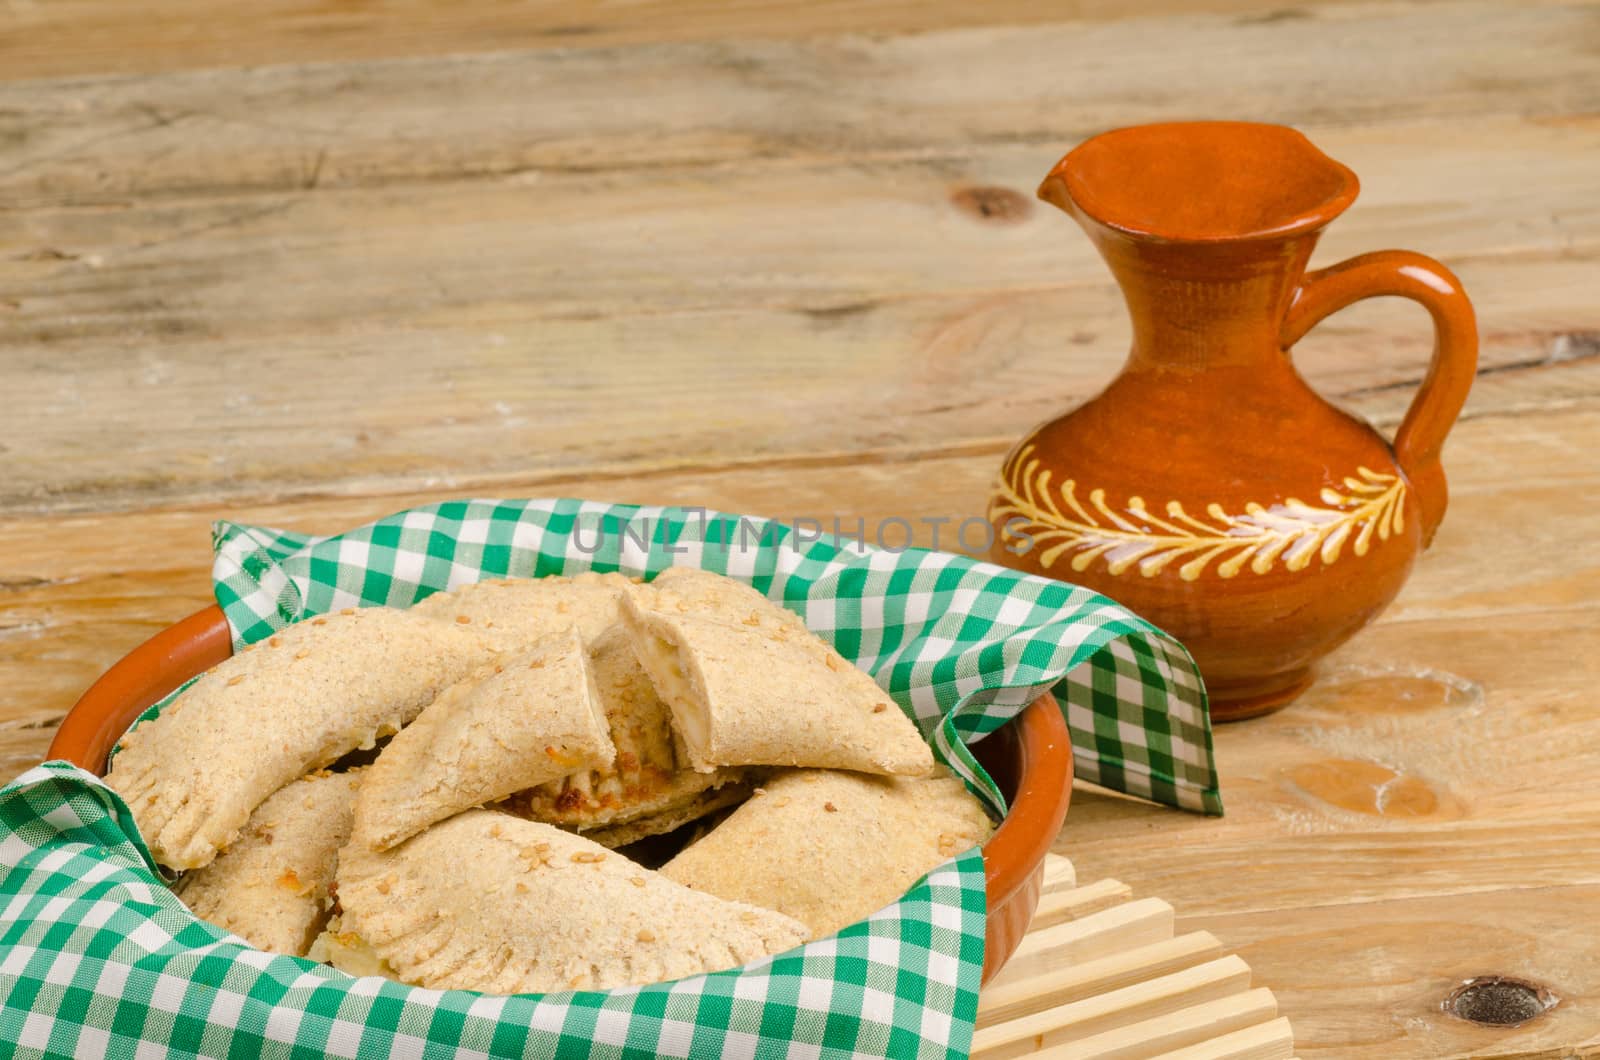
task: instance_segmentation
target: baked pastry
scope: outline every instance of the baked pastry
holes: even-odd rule
[[[883,777],[836,771],[800,770],[777,775],[724,821],[661,867],[661,875],[701,892],[777,910],[806,924],[813,939],[831,934],[893,902],[923,875],[955,854],[986,841],[994,829],[981,804],[942,766],[924,777]]]
[[[625,629],[613,625],[591,645],[592,671],[617,757],[609,767],[579,772],[524,790],[505,804],[510,812],[585,832],[601,829],[612,837],[595,839],[609,846],[670,830],[720,806],[749,789],[739,786],[744,770],[726,769],[703,773],[688,769],[673,732],[670,714],[634,654]]]
[[[797,614],[772,601],[751,586],[726,576],[695,567],[674,567],[663,571],[650,582],[632,587],[629,594],[642,609],[649,610],[691,612],[706,618],[763,628],[775,632],[803,634],[806,640],[815,639]]]
[[[706,775],[686,768],[671,727],[670,715],[635,656],[619,621],[625,594],[645,588],[618,574],[586,572],[570,577],[500,579],[465,585],[453,591],[434,595],[412,609],[428,617],[472,625],[521,648],[556,630],[575,626],[589,648],[597,687],[616,756],[610,764],[527,785],[504,805],[509,812],[585,832],[626,827],[615,836],[636,838],[666,831],[716,806],[726,804],[731,791],[720,798],[708,794],[742,779],[741,770],[719,770]],[[753,591],[718,575],[705,577],[744,592]]]
[[[159,718],[129,734],[109,778],[128,801],[162,863],[192,870],[174,886],[197,913],[263,947],[431,988],[507,993],[617,988],[728,968],[824,935],[885,905],[939,862],[989,836],[983,807],[934,762],[915,725],[877,685],[789,612],[740,582],[696,569],[673,569],[646,586],[612,574],[478,583],[425,601],[410,612],[375,609],[309,620],[207,673]],[[304,773],[395,733],[364,772]],[[613,850],[699,820],[697,836],[656,874],[629,859],[657,864],[683,843],[680,836]]]
[[[668,706],[692,767],[705,772],[721,766],[762,765],[808,766],[907,775],[925,774],[933,765],[931,753],[912,722],[874,681],[808,632],[801,635],[753,624],[733,623],[674,610],[646,610],[631,598],[624,611],[633,650]]]
[[[284,785],[404,727],[442,690],[497,656],[497,644],[465,626],[445,625],[399,610],[369,607],[301,621],[227,659],[202,676],[159,715],[125,735],[105,780],[126,800],[157,862],[175,869],[193,869],[205,865],[236,838],[253,810]]]
[[[436,989],[469,989],[502,994],[580,989],[608,989],[724,969],[787,949],[804,940],[805,927],[780,913],[691,891],[583,838],[554,827],[487,810],[472,810],[433,826],[389,852],[375,852],[354,843],[341,856],[337,877],[341,917],[332,944],[319,947],[336,962],[354,954],[366,959],[363,970],[386,969],[404,981]]]
[[[239,839],[208,865],[184,875],[173,888],[192,913],[240,936],[256,948],[293,956],[304,956],[327,919],[330,911],[329,886],[334,878],[337,853],[349,838],[354,800],[361,773],[317,773],[287,784],[255,809]]]
[[[383,850],[458,812],[577,771],[609,766],[616,755],[589,666],[588,655],[575,627],[539,639],[531,650],[508,656],[444,691],[387,744],[371,768],[354,810],[356,840]]]
[[[574,627],[587,643],[620,620],[621,599],[632,583],[625,577],[614,573],[585,572],[569,577],[518,578],[495,579],[465,584],[453,590],[432,595],[409,610],[417,616],[476,627],[525,647],[548,635]]]

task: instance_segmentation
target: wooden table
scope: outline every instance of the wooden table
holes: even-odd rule
[[[1085,134],[1117,124],[1196,115],[1294,122],[1363,177],[1364,197],[1326,236],[1315,264],[1391,244],[1431,252],[1461,274],[1483,320],[1483,371],[1447,452],[1451,513],[1398,604],[1329,662],[1318,685],[1288,712],[1217,733],[1228,816],[1219,822],[1082,790],[1059,842],[1088,880],[1113,874],[1222,938],[1278,994],[1307,1058],[1600,1057],[1600,183],[1600,4],[1159,2],[1131,14],[1114,0],[899,3],[505,3],[180,0],[57,0],[0,7],[0,771],[9,777],[39,758],[64,712],[102,667],[209,597],[207,525],[219,517],[329,532],[416,502],[458,495],[556,495],[707,505],[787,517],[959,517],[980,512],[990,478],[1013,437],[1106,381],[1129,340],[1116,289],[1081,233],[1029,195],[1047,165]],[[1302,344],[1297,361],[1324,393],[1392,428],[1429,352],[1425,319],[1412,305],[1381,301],[1345,311]],[[1439,1003],[1463,978],[1496,973],[1547,985],[1560,1004],[1517,1029],[1480,1028],[1442,1014]]]

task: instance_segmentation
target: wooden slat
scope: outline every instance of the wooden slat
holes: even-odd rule
[[[1295,1046],[1293,1033],[1288,1019],[1280,1018],[1273,1021],[1221,1036],[1199,1044],[1162,1054],[1155,1060],[1292,1060]]]
[[[1057,1045],[1089,1039],[1114,1029],[1148,1021],[1247,991],[1252,977],[1249,967],[1235,955],[1226,957],[1030,1015],[977,1029],[973,1042],[973,1055],[984,1060],[1009,1060]]]
[[[133,198],[102,206],[33,209],[3,265],[15,306],[0,320],[5,334],[20,338],[29,322],[65,324],[57,315],[97,308],[101,315],[62,329],[57,338],[104,336],[109,319],[157,315],[189,327],[167,326],[166,339],[198,340],[203,322],[225,337],[248,338],[247,324],[304,335],[312,321],[375,322],[380,304],[410,324],[472,323],[451,313],[464,305],[478,306],[488,328],[521,320],[759,307],[824,310],[922,294],[1026,293],[1070,283],[1106,289],[1109,277],[1086,239],[1053,207],[1028,205],[1040,176],[1071,140],[1037,144],[976,144],[954,157],[843,161],[779,168],[752,164],[660,171],[646,179],[632,170],[548,174],[534,181],[455,181],[389,187],[362,194],[333,190],[239,191],[207,198]],[[1463,140],[1451,125],[1306,126],[1321,147],[1363,171],[1366,197],[1330,228],[1322,250],[1341,255],[1400,239],[1448,260],[1594,249],[1600,209],[1587,194],[1600,124],[1551,125],[1510,117],[1483,121],[1482,139]],[[954,195],[971,184],[1007,188],[1023,198],[1015,219],[964,208]],[[145,283],[146,302],[108,300],[136,275]],[[1459,200],[1464,195],[1496,202],[1464,224]],[[1438,185],[1441,167],[1462,174],[1446,196]],[[23,167],[50,180],[61,162]],[[1541,168],[1536,187],[1521,179],[1531,163]],[[317,286],[341,270],[345,283],[334,289]]]
[[[1131,897],[1131,888],[1117,880],[1104,879],[1082,887],[1042,894],[1032,922],[1035,930],[1070,920],[1074,920],[1127,902]]]
[[[949,170],[931,163],[760,178],[748,172],[596,188],[574,178],[544,183],[539,194],[448,185],[379,196],[329,194],[278,200],[31,215],[24,259],[0,263],[0,288],[17,307],[0,312],[10,410],[0,428],[8,465],[0,484],[0,512],[192,502],[324,489],[482,491],[497,479],[627,473],[675,467],[934,452],[1000,454],[1024,428],[1105,384],[1127,345],[1121,307],[1088,243],[1062,218],[1043,213],[1001,232],[948,207]],[[1448,133],[1418,133],[1417,151],[1388,184],[1368,166],[1369,188],[1389,187],[1389,204],[1359,207],[1328,236],[1325,259],[1398,241],[1448,256],[1490,244],[1492,263],[1457,262],[1490,324],[1484,364],[1513,373],[1595,362],[1586,288],[1523,263],[1518,255],[1561,234],[1551,215],[1600,226],[1600,206],[1586,182],[1600,143],[1550,138],[1537,207],[1519,154],[1490,158]],[[1354,308],[1312,335],[1299,358],[1316,380],[1366,414],[1390,419],[1403,410],[1432,340],[1415,306]],[[1456,203],[1440,201],[1430,158],[1473,176],[1473,193],[1506,209],[1464,226]],[[974,177],[1021,185],[1037,176],[1042,157],[1000,148]],[[1600,265],[1600,246],[1561,251],[1561,269]],[[1327,363],[1343,363],[1336,379],[1316,378]],[[767,213],[786,216],[776,239]]]
[[[1015,975],[1009,965],[981,992],[977,1026],[986,1027],[1106,993],[1215,960],[1225,955],[1222,944],[1208,932],[1195,932],[1152,944],[1122,950],[1095,960],[1030,975]]]
[[[1069,858],[1054,853],[1046,855],[1043,870],[1041,892],[1041,904],[1044,898],[1063,891],[1070,891],[1076,887],[1076,871]]]
[[[556,173],[628,171],[636,188],[659,178],[660,168],[760,160],[763,166],[896,158],[964,157],[974,144],[1026,141],[1054,151],[1092,131],[1129,123],[1195,117],[1195,100],[1213,89],[1217,53],[1234,55],[1230,89],[1253,119],[1326,127],[1594,112],[1600,102],[1586,41],[1594,6],[1541,7],[1452,2],[1431,5],[1371,4],[1242,26],[1230,15],[1204,13],[1156,33],[1147,19],[929,33],[938,24],[917,25],[915,33],[851,40],[769,40],[620,49],[577,48],[465,58],[454,52],[428,60],[223,69],[185,75],[0,84],[0,128],[9,165],[0,166],[0,191],[13,206],[68,202],[115,203],[136,196],[321,190],[414,181],[519,179],[530,196]],[[1095,56],[1094,77],[1072,77],[1062,57]],[[1370,55],[1359,78],[1348,77],[1350,55]]]
[[[1382,3],[1248,24],[1203,14],[1161,33],[1146,22],[929,33],[850,41],[751,42],[259,70],[0,88],[0,187],[12,205],[94,201],[92,208],[28,210],[0,250],[0,344],[11,352],[0,385],[15,398],[0,433],[10,467],[0,479],[0,512],[180,503],[320,490],[469,489],[536,469],[576,476],[754,459],[1001,450],[1020,429],[1104,385],[1127,345],[1122,310],[1087,242],[1051,209],[986,219],[951,198],[972,184],[1009,189],[1020,204],[1058,151],[1101,124],[1187,114],[1212,81],[1214,53],[1235,55],[1234,90],[1257,116],[1296,121],[1363,175],[1364,200],[1329,232],[1322,261],[1395,239],[1448,258],[1479,300],[1487,368],[1594,355],[1597,325],[1584,276],[1600,265],[1593,187],[1600,103],[1584,43],[1593,7],[1447,4],[1424,10]],[[1369,415],[1394,416],[1428,352],[1428,335],[1414,306],[1361,306],[1318,330],[1301,358],[1314,380]],[[1061,55],[1099,55],[1096,77],[1067,78]],[[1330,38],[1375,59],[1358,79]]]
[[[1030,932],[1019,946],[1008,963],[1018,976],[1027,976],[1106,956],[1119,950],[1140,946],[1170,938],[1173,932],[1174,914],[1172,906],[1159,898],[1145,898],[1114,907],[1081,919]]]
[[[1035,1054],[1036,1060],[1148,1060],[1162,1053],[1204,1042],[1213,1038],[1274,1019],[1277,1015],[1277,1006],[1269,989],[1256,989],[1168,1014],[1140,1023],[1107,1031],[1089,1038],[1044,1049]]]
[[[790,37],[821,32],[870,34],[1001,23],[1046,24],[1066,19],[1119,20],[1134,12],[1115,0],[1073,0],[1045,5],[1029,0],[992,0],[986,3],[833,0],[777,5],[757,0],[651,0],[621,4],[582,2],[459,3],[454,0],[402,0],[378,6],[347,3],[308,3],[303,0],[262,0],[219,7],[209,0],[163,0],[131,6],[118,0],[51,0],[47,3],[15,4],[6,9],[7,35],[0,39],[0,79],[89,74],[181,70],[220,65],[255,65],[274,62],[452,54],[528,48],[556,48],[750,37]],[[1146,0],[1135,12],[1143,16],[1213,12],[1225,14],[1242,27],[1271,26],[1286,19],[1277,0]],[[1306,18],[1331,0],[1299,0],[1287,20]]]
[[[981,993],[973,1052],[984,1060],[1030,1055],[1041,1048],[1071,1042],[1247,990],[1251,980],[1250,970],[1237,956],[1225,955],[1219,941],[1208,933],[1195,933],[1147,945],[1117,950],[1102,957],[1046,970],[1028,961],[1011,961]],[[1116,880],[1101,880],[1076,888],[1076,873],[1069,859],[1052,854],[1045,859],[1043,895],[1029,931],[1031,937],[1051,927],[1130,902],[1132,889]],[[1234,1047],[1266,1048],[1267,1039],[1258,1035],[1224,1043]],[[1292,1049],[1292,1035],[1274,1034],[1270,1040]]]

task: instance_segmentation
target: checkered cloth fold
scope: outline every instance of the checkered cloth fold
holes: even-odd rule
[[[171,1055],[497,1057],[962,1057],[969,1051],[983,959],[984,885],[981,851],[972,849],[939,866],[893,905],[835,935],[739,969],[627,990],[504,997],[414,988],[374,978],[354,978],[304,960],[265,954],[189,914],[163,885],[124,803],[96,778],[64,763],[45,763],[0,790],[0,1041],[15,1043],[16,1056]],[[433,592],[484,578],[615,570],[648,577],[672,565],[697,565],[742,579],[784,604],[874,677],[918,723],[938,756],[998,810],[1004,802],[967,747],[1052,687],[1066,710],[1080,777],[1187,808],[1220,813],[1203,692],[1188,653],[1159,631],[1092,592],[958,557],[919,550],[892,552],[827,538],[810,540],[782,524],[695,510],[603,505],[571,500],[473,500],[417,508],[337,536],[318,537],[224,523],[215,528],[215,589],[240,647],[300,619],[349,606],[409,606]]]
[[[970,1043],[984,939],[982,856],[976,847],[936,868],[894,905],[830,938],[733,970],[620,991],[508,996],[412,988],[377,977],[354,978],[306,960],[264,953],[190,914],[159,880],[126,806],[109,788],[69,764],[51,761],[0,789],[0,901],[0,1040],[8,1057],[83,1060],[95,1057],[429,1058],[596,1057],[636,1060],[652,1057],[965,1057]]]
[[[1054,689],[1072,733],[1077,777],[1120,791],[1198,812],[1222,813],[1203,686],[1188,651],[1169,636],[1096,592],[950,554],[917,549],[894,551],[801,531],[776,521],[696,509],[610,505],[570,499],[455,501],[409,510],[336,536],[321,537],[220,522],[214,532],[216,594],[232,626],[236,648],[268,636],[299,618],[352,606],[408,606],[436,591],[491,577],[534,577],[594,570],[649,577],[671,566],[698,566],[743,580],[799,614],[808,626],[873,676],[917,722],[946,764],[1001,806],[965,744],[1001,726],[1041,693]]]

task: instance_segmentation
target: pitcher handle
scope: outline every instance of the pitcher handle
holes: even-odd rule
[[[1418,496],[1424,548],[1432,539],[1447,506],[1448,490],[1440,462],[1441,448],[1465,401],[1476,372],[1478,341],[1474,310],[1458,279],[1443,264],[1416,252],[1387,250],[1364,254],[1304,275],[1283,322],[1280,343],[1287,351],[1323,318],[1363,298],[1391,295],[1405,297],[1422,304],[1431,314],[1435,330],[1435,344],[1429,368],[1394,438],[1393,447],[1397,461]]]

